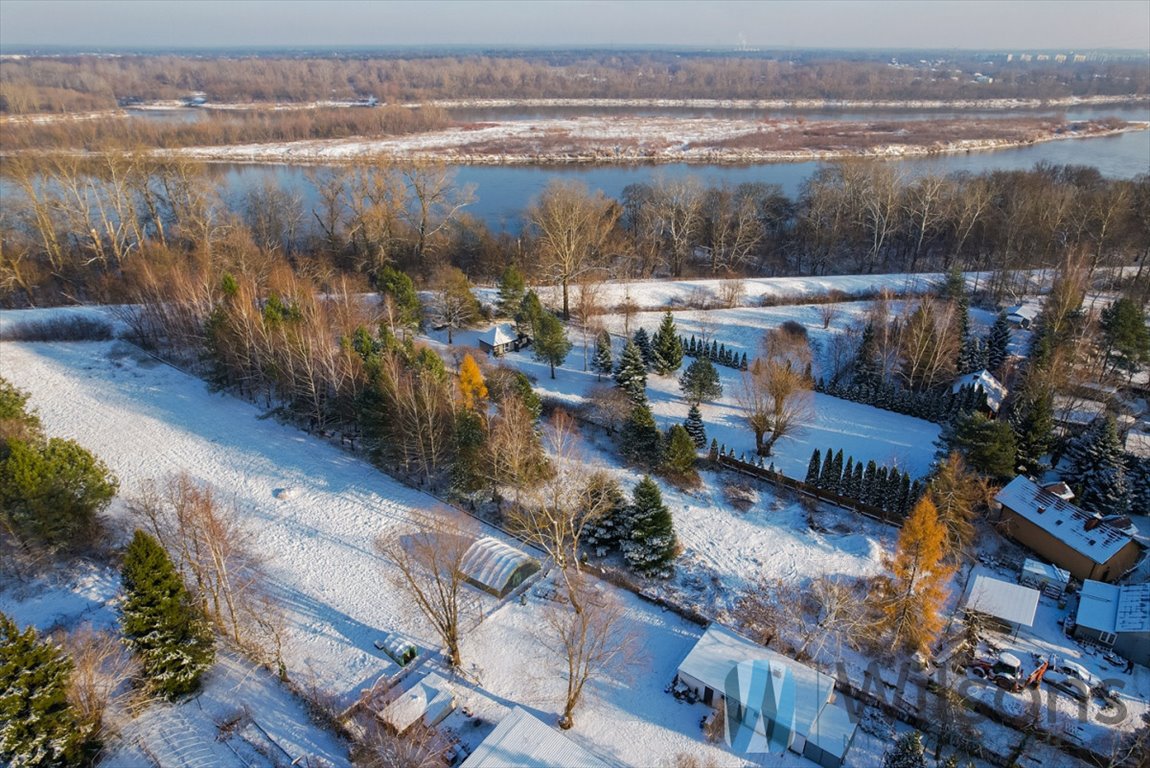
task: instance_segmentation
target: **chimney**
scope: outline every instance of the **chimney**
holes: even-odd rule
[[[1084,526],[1084,530],[1089,531],[1095,529],[1102,522],[1100,518],[1096,517],[1091,517],[1086,521]]]

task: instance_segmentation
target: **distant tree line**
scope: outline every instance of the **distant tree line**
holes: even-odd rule
[[[389,103],[434,99],[519,98],[910,99],[1051,98],[1070,96],[1145,94],[1150,86],[1150,75],[1141,61],[1116,59],[1068,64],[1053,62],[987,62],[985,58],[952,53],[949,61],[891,66],[887,57],[819,52],[733,53],[602,51],[516,52],[506,54],[444,55],[248,56],[37,56],[6,61],[0,80],[0,111],[14,114],[108,109],[127,99],[172,99],[203,91],[213,102],[304,102],[328,99],[352,99],[369,94]],[[975,83],[974,71],[993,76],[993,82]]]

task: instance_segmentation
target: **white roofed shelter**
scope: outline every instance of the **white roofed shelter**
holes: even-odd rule
[[[421,719],[424,725],[430,727],[436,725],[455,709],[455,696],[448,683],[444,678],[433,672],[399,693],[397,697],[386,705],[378,715],[381,720],[401,734]]]
[[[607,768],[607,764],[559,732],[539,720],[517,705],[498,724],[495,728],[462,764],[460,768],[519,768],[526,765],[535,768]]]
[[[460,566],[460,570],[466,580],[474,586],[500,598],[504,597],[541,568],[538,561],[521,551],[492,537],[484,537],[474,542],[464,554]]]
[[[962,610],[989,616],[1014,628],[1033,626],[1036,611],[1040,595],[1039,590],[995,578],[988,573],[976,568],[972,574],[962,601]]]
[[[1056,566],[1033,559],[1026,558],[1022,567],[1020,577],[1021,584],[1037,589],[1049,597],[1057,599],[1062,597],[1070,579],[1070,573]]]
[[[1081,590],[1075,621],[1074,636],[1109,646],[1128,659],[1143,665],[1150,666],[1150,584],[1119,586],[1086,579]]]

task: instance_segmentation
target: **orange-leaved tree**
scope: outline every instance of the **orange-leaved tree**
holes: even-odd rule
[[[484,378],[475,360],[470,354],[466,354],[460,364],[459,379],[459,387],[461,399],[465,408],[472,410],[476,408],[478,404],[488,396],[488,392]]]
[[[947,528],[939,519],[936,507],[929,497],[924,496],[916,505],[902,528],[894,555],[883,560],[888,573],[879,577],[871,600],[879,612],[878,628],[891,642],[892,648],[926,653],[943,626],[943,608],[949,594],[947,582],[952,573],[952,568],[943,562],[946,552]]]

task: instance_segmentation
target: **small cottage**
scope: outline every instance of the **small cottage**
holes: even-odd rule
[[[492,356],[499,357],[510,351],[516,351],[530,344],[530,338],[525,334],[515,332],[509,324],[499,324],[479,336],[478,341],[480,348]]]
[[[1029,329],[1037,318],[1040,311],[1040,307],[1032,304],[1021,304],[1007,309],[1007,318],[1009,322],[1023,329]]]

